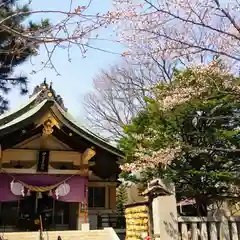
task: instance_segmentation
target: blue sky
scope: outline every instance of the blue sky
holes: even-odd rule
[[[72,48],[71,55],[72,63],[68,62],[66,50],[61,49],[57,49],[53,58],[54,65],[62,76],[57,76],[53,70],[45,69],[33,75],[29,74],[34,70],[41,68],[41,61],[46,61],[46,53],[43,46],[40,51],[40,55],[33,59],[33,63],[27,62],[17,68],[15,72],[27,75],[29,79],[29,87],[30,93],[35,86],[43,81],[46,76],[48,82],[53,81],[53,87],[56,91],[59,94],[63,97],[65,104],[71,114],[79,119],[84,119],[84,111],[82,103],[83,98],[86,93],[92,90],[92,79],[98,74],[102,68],[107,69],[111,65],[120,61],[121,61],[121,57],[117,55],[106,53],[100,51],[92,50],[87,53],[87,57],[83,59],[77,47]],[[32,10],[64,10],[69,9],[69,0],[33,0],[31,6]],[[107,12],[111,7],[111,0],[93,0],[94,3],[88,13],[93,14],[97,12]],[[15,108],[23,104],[28,100],[28,96],[19,96],[17,89],[14,89],[9,95],[11,109]],[[93,44],[101,49],[105,49],[121,53],[124,48],[113,43],[97,41]],[[49,17],[52,22],[58,22],[61,18],[61,16],[52,14],[44,17]],[[101,36],[106,38],[112,32],[111,29],[105,29],[100,32]],[[82,6],[88,0],[73,0],[73,4],[77,7],[78,5]],[[45,16],[39,15],[34,15],[34,20],[40,19]]]

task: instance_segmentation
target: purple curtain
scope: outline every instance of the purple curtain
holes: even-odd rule
[[[67,195],[63,197],[59,197],[59,199],[57,200],[68,202],[81,202],[87,199],[88,178],[76,175],[66,181],[66,183],[70,185],[70,191]],[[15,181],[19,180],[29,185],[38,186],[48,186],[56,184],[63,181],[69,177],[71,176],[69,175],[40,175],[20,174],[11,175],[15,178]],[[13,201],[14,201],[18,200],[22,198],[22,196],[16,196],[11,192],[10,185],[13,179],[12,177],[6,174],[1,174],[0,172],[0,202]]]

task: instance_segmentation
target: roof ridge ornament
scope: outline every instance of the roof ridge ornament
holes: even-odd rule
[[[63,98],[58,94],[56,94],[56,93],[52,86],[53,86],[53,82],[51,81],[48,85],[46,77],[45,79],[44,77],[44,81],[40,84],[35,87],[32,94],[29,96],[30,98],[35,95],[39,93],[35,101],[35,104],[38,104],[43,101],[47,99],[56,101],[61,107],[64,111],[67,111],[67,109],[64,105]]]

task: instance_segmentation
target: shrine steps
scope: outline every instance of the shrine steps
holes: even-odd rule
[[[111,228],[106,228],[102,230],[77,231],[53,231],[43,232],[42,236],[44,240],[57,240],[59,235],[60,236],[62,240],[119,240],[119,239],[115,231]],[[2,236],[4,240],[40,240],[40,232],[7,232],[5,233],[0,233],[0,236]]]

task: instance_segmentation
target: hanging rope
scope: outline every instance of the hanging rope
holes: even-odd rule
[[[33,192],[46,192],[52,190],[56,188],[60,185],[61,185],[62,181],[61,183],[54,184],[56,185],[44,186],[35,186],[29,185],[19,180],[14,180],[17,181],[20,183],[26,188]]]
[[[21,183],[23,186],[31,191],[38,192],[45,192],[50,191],[56,188],[63,183],[66,182],[77,174],[73,175],[72,175],[61,181],[53,185],[47,186],[36,186],[30,185],[17,179],[12,175],[8,173],[2,169],[0,169],[0,173],[4,173],[11,177],[14,181]]]

